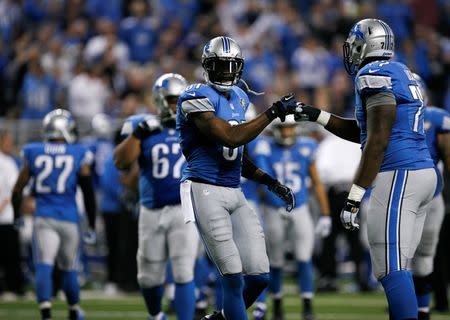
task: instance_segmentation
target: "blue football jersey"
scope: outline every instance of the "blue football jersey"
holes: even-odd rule
[[[438,148],[438,142],[437,138],[439,133],[446,133],[450,132],[450,113],[440,108],[434,107],[427,107],[425,113],[425,127],[427,142],[430,154],[435,165],[440,161],[440,156]]]
[[[85,164],[91,165],[93,156],[89,150],[78,144],[46,143],[31,143],[24,146],[22,152],[25,164],[29,167],[31,175],[34,179],[33,189],[36,199],[36,209],[35,216],[46,217],[71,222],[78,223],[79,217],[75,198],[77,187],[77,174],[81,166]]]
[[[181,149],[175,129],[168,128],[164,128],[162,132],[151,136],[141,142],[141,153],[138,160],[140,170],[139,181],[140,204],[148,208],[160,208],[167,205],[180,204],[180,183],[181,173],[186,162],[182,154]],[[129,135],[139,123],[148,117],[155,117],[151,115],[137,115],[127,119],[123,126],[122,131],[122,135]]]
[[[183,153],[187,160],[187,165],[183,173],[182,180],[191,179],[198,179],[216,185],[235,188],[239,187],[241,174],[242,164],[243,146],[237,148],[231,149],[213,141],[201,133],[198,129],[189,119],[189,114],[197,112],[214,112],[215,116],[223,119],[227,121],[232,125],[237,125],[245,121],[245,113],[248,107],[249,103],[248,97],[244,91],[235,86],[229,91],[229,98],[227,98],[208,85],[202,84],[195,84],[188,87],[178,100],[177,121],[177,128]]]
[[[100,180],[104,173],[105,169],[105,163],[112,154],[114,149],[114,145],[111,140],[104,138],[88,138],[81,142],[84,145],[93,153],[94,159],[92,166],[92,171],[96,188],[100,187]]]
[[[259,141],[255,149],[256,161],[257,166],[290,188],[294,192],[296,200],[296,205],[300,206],[307,203],[309,195],[308,189],[310,177],[309,171],[310,165],[314,162],[317,147],[317,143],[313,139],[306,137],[302,137],[297,140],[295,144],[289,147],[282,146],[276,143],[274,139]],[[285,203],[278,197],[272,193],[266,188],[264,188],[265,194],[265,203],[272,207],[284,207]]]
[[[243,177],[241,177],[241,188],[247,200],[251,200],[252,201],[257,202],[259,198],[258,195],[258,190],[259,184],[256,182]],[[256,157],[255,151],[256,147],[259,142],[260,141],[264,139],[263,137],[259,136],[247,144],[246,146],[248,154],[252,161],[255,161],[255,157]]]
[[[363,149],[367,139],[366,124],[366,120],[367,114],[364,102],[367,97],[378,92],[388,92],[393,94],[396,100],[396,116],[380,170],[381,172],[402,169],[408,169],[413,170],[433,167],[433,162],[428,151],[424,127],[424,116],[425,108],[418,84],[409,69],[404,65],[398,62],[388,61],[375,61],[364,66],[357,74],[355,80],[355,94],[356,98],[355,109],[355,116],[361,131],[361,145]]]

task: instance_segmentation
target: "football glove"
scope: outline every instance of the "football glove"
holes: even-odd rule
[[[356,201],[347,199],[344,207],[341,212],[340,216],[341,222],[345,229],[352,230],[359,229],[359,223],[357,215],[359,211],[360,204],[361,203]]]
[[[83,240],[84,244],[89,245],[95,245],[97,241],[96,233],[94,229],[89,228],[89,229],[83,232]]]
[[[152,135],[161,131],[162,129],[160,124],[158,120],[154,118],[149,118],[140,122],[133,132],[132,135],[138,139],[141,140],[145,139]]]
[[[273,104],[270,108],[266,110],[266,114],[270,120],[274,120],[275,118],[279,117],[282,122],[286,121],[285,120],[286,115],[294,113],[297,107],[297,102],[293,93],[284,96],[279,100],[274,103]]]
[[[269,191],[273,193],[285,202],[286,206],[286,210],[287,212],[291,212],[295,206],[295,196],[291,189],[288,187],[277,182],[268,186]]]
[[[296,121],[309,121],[313,122],[317,121],[318,118],[321,112],[321,110],[303,103],[298,103],[296,108],[295,110],[294,117]]]
[[[317,222],[315,229],[315,233],[321,237],[321,238],[325,238],[326,237],[331,233],[332,223],[331,217],[328,215],[322,215]]]

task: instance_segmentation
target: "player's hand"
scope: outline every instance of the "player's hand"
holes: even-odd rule
[[[315,233],[321,237],[321,238],[325,238],[326,237],[331,233],[332,225],[332,221],[330,216],[328,215],[322,215],[317,222],[315,229]]]
[[[269,191],[273,193],[285,202],[286,206],[286,211],[291,212],[295,206],[295,196],[291,189],[288,187],[278,182],[268,186]]]
[[[359,229],[359,225],[357,219],[357,215],[359,211],[360,204],[361,203],[356,201],[347,199],[344,207],[341,212],[340,216],[342,224],[346,229],[351,230]]]
[[[97,241],[96,231],[90,228],[84,232],[83,235],[83,240],[84,244],[89,245],[95,245]]]
[[[300,121],[307,121],[316,122],[321,112],[321,110],[316,108],[309,105],[305,105],[304,103],[298,103],[294,114],[295,121],[299,122]]]
[[[145,139],[150,136],[161,131],[162,129],[160,123],[157,119],[153,118],[149,118],[140,122],[133,132],[132,135],[138,139],[141,140]]]
[[[272,120],[278,117],[283,123],[285,120],[286,115],[295,113],[297,106],[297,102],[293,93],[289,94],[284,96],[279,100],[274,103],[273,104],[266,112],[266,115]]]

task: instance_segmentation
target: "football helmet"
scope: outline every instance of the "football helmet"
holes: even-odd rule
[[[158,109],[162,125],[171,121],[175,121],[176,117],[176,113],[170,107],[168,99],[174,98],[178,99],[178,98],[185,90],[187,86],[187,82],[184,77],[179,74],[171,73],[166,73],[159,77],[155,82],[152,92],[152,96],[155,104]]]
[[[43,133],[45,141],[57,139],[64,139],[68,143],[74,143],[77,138],[77,130],[75,121],[70,112],[66,110],[62,109],[57,109],[50,112],[44,117],[43,122]]]
[[[295,120],[293,115],[287,115],[285,121],[283,122],[278,118],[273,121],[271,125],[271,130],[274,138],[277,143],[283,146],[289,146],[293,145],[296,141],[299,132],[298,128],[299,128],[298,124]],[[294,130],[287,135],[283,132],[283,128],[294,128]]]
[[[244,66],[244,60],[241,48],[239,46],[235,40],[225,36],[222,36],[211,39],[204,47],[202,57],[202,65],[204,72],[205,81],[210,85],[214,87],[221,92],[225,92],[231,90],[232,86],[238,83],[242,74]]]
[[[102,138],[110,138],[112,131],[111,125],[111,121],[110,117],[106,114],[102,113],[99,113],[92,118],[91,125],[93,131],[96,136]]]
[[[351,75],[356,74],[364,60],[368,58],[375,57],[386,59],[390,59],[394,54],[394,35],[390,27],[384,22],[378,19],[365,19],[356,23],[352,28],[343,46],[343,55],[344,65],[347,71]]]

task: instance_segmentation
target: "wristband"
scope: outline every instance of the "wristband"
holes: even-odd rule
[[[277,113],[274,107],[272,106],[270,107],[264,112],[270,121],[272,121],[276,118],[278,117]]]
[[[318,123],[325,127],[328,123],[330,119],[331,115],[329,112],[325,111],[322,110],[319,115],[316,121]]]
[[[353,184],[350,190],[348,197],[348,199],[357,202],[361,202],[362,199],[366,191],[367,190],[355,184]]]

